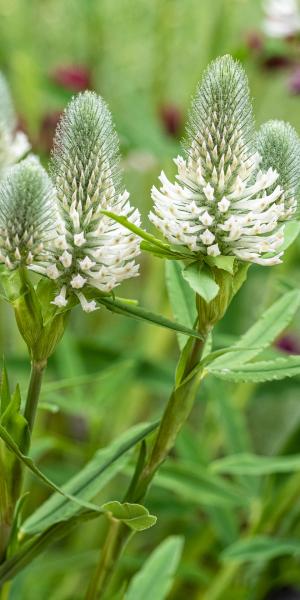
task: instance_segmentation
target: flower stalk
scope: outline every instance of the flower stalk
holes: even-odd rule
[[[201,370],[191,375],[201,358],[205,342],[198,339],[186,342],[190,347],[189,351],[185,357],[180,380],[173,389],[163,415],[149,455],[139,476],[135,480],[135,474],[129,487],[130,492],[126,497],[126,501],[133,502],[142,502],[157,471],[174,446],[178,435],[191,412],[202,376]],[[125,525],[112,520],[110,524],[104,545],[100,555],[100,559],[89,585],[86,600],[92,600],[105,597],[118,560],[129,538],[132,534],[131,530]],[[180,357],[179,362],[183,361],[184,351]]]
[[[39,398],[41,389],[42,381],[44,372],[47,365],[47,360],[38,361],[32,360],[30,380],[27,395],[26,403],[24,412],[24,416],[28,424],[30,435],[32,432],[35,420],[38,403]]]

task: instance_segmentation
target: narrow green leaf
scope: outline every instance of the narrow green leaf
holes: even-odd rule
[[[85,511],[80,514],[68,520],[54,525],[32,540],[27,541],[16,554],[0,565],[0,587],[7,581],[11,580],[46,549],[51,544],[62,538],[70,532],[77,523],[99,517],[102,513],[98,513],[94,511]]]
[[[105,504],[100,507],[114,519],[123,522],[131,529],[135,531],[142,531],[151,527],[157,522],[157,517],[150,514],[148,510],[143,506],[139,504],[127,503],[121,503],[118,501],[111,501]]]
[[[259,354],[272,343],[293,318],[300,305],[300,290],[293,290],[286,293],[269,308],[260,318],[240,339],[231,349],[230,353],[224,355],[216,359],[211,365],[213,368],[237,366],[246,363]]]
[[[277,557],[285,555],[294,556],[300,556],[300,541],[292,539],[288,540],[265,536],[256,536],[249,539],[240,540],[227,548],[223,553],[222,556],[225,560],[233,560],[241,562],[251,561],[252,562],[269,561]]]
[[[145,563],[142,568],[132,579],[125,595],[125,600],[164,600],[170,592],[172,586],[175,573],[179,563],[183,547],[183,538],[176,536],[171,536],[161,543],[158,547],[150,556]]]
[[[219,288],[218,284],[215,281],[211,269],[206,265],[197,261],[195,261],[183,269],[182,273],[184,278],[189,284],[191,288],[207,302],[212,301],[216,296],[218,294]]]
[[[131,306],[121,301],[106,297],[99,297],[98,300],[109,310],[123,315],[128,316],[154,324],[178,332],[185,334],[187,336],[191,336],[202,340],[204,338],[198,332],[185,326],[170,320],[160,315],[154,314],[139,306]]]
[[[131,428],[106,448],[99,450],[95,455],[80,472],[70,479],[62,488],[63,491],[85,501],[91,500],[124,466],[127,461],[127,454],[134,447],[157,427],[157,423],[148,425],[140,424]],[[34,534],[39,533],[53,525],[58,521],[68,520],[72,516],[78,511],[78,506],[63,497],[58,493],[54,493],[26,520],[22,526],[22,532],[26,534]]]
[[[82,509],[82,507],[86,508],[90,510],[94,510],[101,513],[101,509],[96,505],[86,502],[75,497],[71,495],[64,491],[47,477],[44,475],[30,458],[22,453],[10,435],[4,427],[0,424],[0,438],[4,441],[7,446],[12,452],[20,461],[44,483],[53,490],[79,505]]]
[[[284,241],[282,245],[278,250],[281,252],[281,251],[285,251],[295,240],[298,236],[300,232],[300,222],[298,221],[290,221],[285,224],[284,229]]]
[[[181,264],[177,261],[168,261],[165,263],[166,273],[166,281],[168,293],[174,317],[178,322],[190,328],[193,328],[197,317],[196,302],[195,293],[183,277]],[[186,343],[186,337],[181,334],[178,334],[178,341],[180,349],[182,350]]]
[[[101,212],[115,221],[119,223],[128,229],[147,242],[160,249],[167,251],[168,253],[172,253],[172,250],[169,244],[163,242],[151,234],[150,234],[132,223],[125,217],[114,213],[110,211],[102,210]]]
[[[215,363],[211,363],[207,368],[207,371],[223,379],[236,382],[262,382],[282,379],[300,374],[300,356],[292,355],[286,358],[279,358],[274,360],[243,364],[229,368],[215,367]]]
[[[190,259],[193,257],[185,252],[174,251],[170,249],[163,249],[147,241],[142,241],[140,246],[142,250],[148,252],[157,257],[169,260],[175,260]]]
[[[168,490],[189,501],[198,505],[211,506],[240,506],[247,505],[250,499],[248,492],[239,486],[230,482],[224,480],[220,477],[206,469],[192,463],[181,462],[180,464],[164,466],[156,475],[153,484]]]
[[[300,455],[282,456],[271,457],[267,456],[261,456],[248,453],[242,453],[240,454],[235,454],[213,462],[210,467],[213,472],[224,474],[237,475],[245,475],[256,476],[267,475],[277,473],[286,473],[300,470]]]

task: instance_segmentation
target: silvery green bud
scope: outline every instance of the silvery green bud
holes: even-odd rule
[[[284,202],[285,210],[283,216],[283,220],[293,217],[298,210],[300,179],[300,141],[295,129],[288,124],[282,121],[273,120],[263,124],[258,133],[257,140],[257,148],[261,156],[261,168],[265,169],[269,166],[276,170],[279,176],[277,181],[284,191],[282,198]]]
[[[50,179],[37,158],[30,156],[9,169],[6,176],[0,184],[0,262],[4,263],[8,269],[14,269],[20,266],[26,266],[36,269],[45,262],[49,260],[49,252],[57,221],[55,198],[55,192]]]
[[[15,163],[27,153],[30,147],[27,137],[23,132],[16,132],[17,126],[17,120],[8,86],[4,77],[0,72],[0,178],[4,174],[6,168]]]
[[[96,300],[87,301],[85,292],[97,288],[101,292],[108,293],[123,280],[138,275],[138,267],[133,259],[139,254],[139,239],[126,229],[102,213],[103,208],[124,216],[139,226],[140,220],[139,212],[132,208],[128,200],[129,194],[122,189],[119,168],[118,142],[109,111],[104,101],[94,93],[86,92],[74,98],[67,108],[56,133],[52,163],[52,173],[57,192],[61,218],[57,233],[56,250],[52,261],[44,271],[47,276],[58,282],[58,293],[52,302],[59,307],[67,306],[69,297],[75,294],[78,298],[83,309],[88,312],[96,309]]]
[[[283,243],[284,223],[291,215],[286,210],[286,199],[289,194],[285,181],[266,154],[262,159],[257,149],[252,111],[246,75],[242,67],[228,55],[214,61],[207,69],[194,99],[187,127],[187,139],[185,143],[185,158],[179,156],[175,161],[178,171],[176,184],[171,183],[163,172],[160,177],[161,189],[153,188],[154,212],[149,214],[151,221],[172,244],[187,247],[195,259],[223,255],[232,256],[241,261],[270,265],[280,263],[280,247]]]

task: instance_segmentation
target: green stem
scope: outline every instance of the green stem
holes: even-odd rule
[[[4,584],[0,589],[0,600],[9,600],[9,596],[11,587],[11,582],[9,581],[5,583]]]
[[[47,364],[47,360],[37,361],[33,360],[32,363],[30,380],[25,407],[24,416],[28,423],[30,434],[31,434],[33,429],[37,408],[41,387],[43,375],[45,369]]]
[[[84,600],[95,600],[98,596],[98,591],[102,597],[106,590],[116,563],[128,538],[130,537],[131,533],[128,527],[124,527],[120,521],[112,520],[111,521],[105,543],[101,550],[99,563],[90,581],[86,595]]]
[[[142,501],[156,472],[174,445],[178,434],[190,414],[201,378],[201,372],[185,382],[186,378],[200,360],[204,345],[203,341],[195,340],[186,359],[181,380],[173,390],[162,417],[161,422],[149,458],[136,482],[135,486],[130,485],[130,495],[126,494],[126,502],[138,502]],[[125,525],[112,522],[107,535],[97,568],[90,583],[86,600],[93,600],[98,597],[103,598],[113,572],[127,540],[131,534],[129,528]]]

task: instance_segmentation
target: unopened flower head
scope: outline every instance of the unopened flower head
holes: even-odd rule
[[[19,160],[27,153],[30,147],[27,137],[23,132],[16,132],[17,121],[10,93],[5,79],[0,72],[0,177],[5,173],[5,169]]]
[[[0,187],[0,262],[5,264],[8,269],[12,269],[22,266],[28,266],[33,269],[39,270],[41,265],[48,261],[51,244],[56,225],[55,192],[51,180],[37,159],[29,156],[18,164],[11,167],[6,176],[2,181]]]
[[[299,136],[291,125],[282,121],[272,120],[262,125],[258,133],[256,142],[258,151],[261,157],[260,168],[265,169],[271,166],[278,174],[278,178],[269,191],[274,191],[276,185],[280,185],[283,191],[281,200],[284,204],[283,220],[298,217],[300,182],[300,143]]]
[[[103,214],[104,209],[126,217],[138,226],[140,222],[139,211],[132,208],[128,200],[129,194],[121,189],[119,167],[118,142],[109,111],[103,100],[94,93],[84,92],[71,101],[61,121],[56,135],[52,163],[53,177],[57,190],[61,219],[57,234],[55,255],[53,261],[45,271],[47,276],[58,281],[58,293],[52,302],[60,307],[67,306],[69,296],[75,292],[84,311],[96,310],[96,303],[94,299],[87,301],[85,292],[89,288],[95,288],[107,294],[123,280],[138,275],[138,267],[134,259],[139,253],[139,239],[122,226]]]
[[[186,158],[179,156],[175,160],[178,171],[176,184],[171,183],[162,171],[160,178],[161,184],[160,190],[153,188],[154,212],[150,213],[150,220],[172,244],[185,246],[196,256],[207,256],[230,255],[247,262],[255,262],[266,265],[280,263],[280,247],[283,241],[283,221],[290,217],[295,208],[295,204],[285,186],[287,182],[277,171],[278,164],[264,152],[263,160],[258,151],[247,79],[243,69],[229,56],[223,56],[209,66],[198,89],[190,114],[185,145]],[[293,161],[293,154],[296,150],[292,148],[289,160]]]

